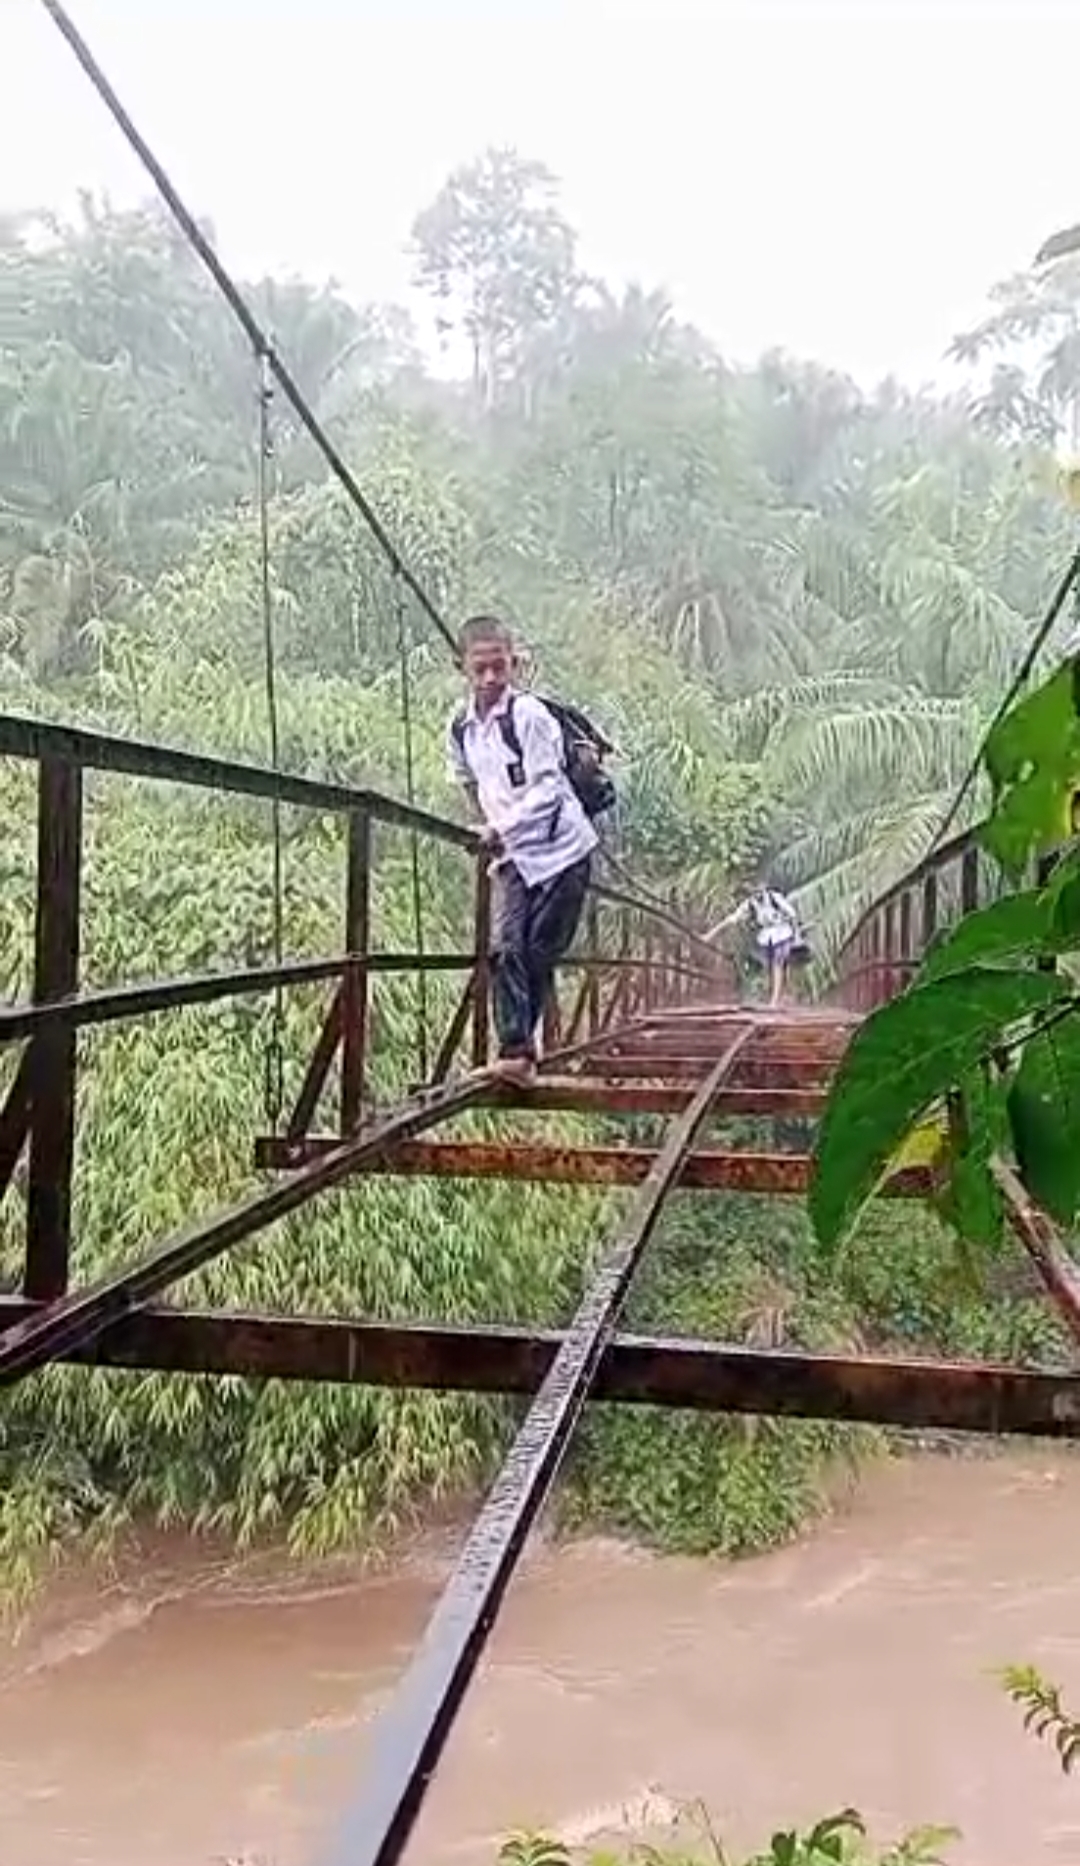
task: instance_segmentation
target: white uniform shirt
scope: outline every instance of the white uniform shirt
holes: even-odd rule
[[[769,948],[794,941],[799,926],[796,911],[789,898],[775,890],[763,889],[745,904],[746,912],[754,927],[756,940],[759,946]]]
[[[545,883],[591,853],[599,841],[566,774],[562,730],[557,720],[536,696],[509,687],[482,720],[471,700],[465,712],[461,747],[451,726],[446,737],[452,774],[459,782],[475,784],[484,820],[500,834],[506,859],[514,864],[527,888]],[[523,783],[515,785],[510,781],[515,762],[501,725],[513,700],[513,726],[520,749]]]

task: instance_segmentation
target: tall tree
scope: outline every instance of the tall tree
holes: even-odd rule
[[[977,404],[984,421],[1002,435],[1043,443],[1063,437],[1074,451],[1080,451],[1080,256],[1068,251],[1046,264],[1015,275],[995,287],[991,293],[992,310],[979,324],[955,337],[949,354],[960,363],[977,363],[993,358],[1007,367],[992,374],[989,388]]]
[[[541,334],[552,329],[579,287],[574,234],[556,204],[556,180],[543,164],[522,158],[512,149],[489,148],[477,160],[454,171],[433,201],[417,216],[412,231],[418,282],[433,292],[443,310],[445,329],[461,328],[472,349],[474,385],[486,408],[493,409]]]

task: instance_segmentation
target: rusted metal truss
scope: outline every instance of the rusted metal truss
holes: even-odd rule
[[[658,1157],[654,1149],[632,1146],[562,1145],[514,1142],[436,1141],[385,1144],[356,1158],[349,1170],[377,1175],[521,1180],[551,1184],[623,1187],[643,1183]],[[672,1183],[681,1190],[725,1191],[793,1196],[807,1192],[812,1162],[805,1154],[747,1150],[698,1149],[684,1158]],[[257,1151],[260,1165],[277,1170],[328,1158],[342,1145],[338,1140],[311,1136],[294,1147],[286,1142],[264,1140]],[[881,1187],[884,1197],[925,1196],[932,1188],[931,1176],[922,1168],[910,1168],[896,1174]]]
[[[523,1395],[530,1409],[419,1651],[381,1727],[368,1786],[326,1855],[334,1866],[387,1866],[399,1856],[523,1545],[586,1405],[593,1400],[1052,1437],[1080,1437],[1080,1375],[893,1359],[762,1352],[711,1342],[617,1336],[626,1292],[672,1190],[802,1194],[811,1171],[803,1122],[815,1118],[860,1013],[903,987],[927,937],[991,885],[975,845],[962,838],[907,880],[864,921],[843,958],[837,1004],[772,1012],[739,1003],[726,965],[676,914],[622,890],[594,887],[578,948],[564,967],[545,1024],[546,1059],[537,1087],[522,1095],[488,1077],[492,903],[487,866],[469,830],[385,797],[30,722],[0,718],[0,754],[38,761],[38,890],[31,998],[0,1008],[0,1045],[22,1046],[0,1112],[0,1197],[25,1158],[26,1252],[21,1294],[0,1298],[0,1384],[11,1384],[51,1361],[190,1374],[353,1382]],[[188,1274],[335,1186],[374,1174],[499,1178],[627,1190],[630,1203],[571,1324],[561,1331],[187,1311],[154,1305]],[[282,1131],[257,1139],[253,1166],[265,1177],[239,1203],[186,1228],[90,1288],[70,1285],[78,1032],[188,1006],[325,982],[326,1012]],[[340,818],[344,905],[342,954],[80,990],[80,910],[85,772],[99,770],[265,798]],[[419,955],[379,950],[373,910],[377,831],[430,838],[466,864],[472,909],[457,952]],[[435,1062],[409,1095],[381,1111],[373,1101],[380,980],[418,972],[460,978],[429,1048]],[[1017,1235],[1080,1340],[1080,1271],[1005,1166],[999,1174]],[[606,1127],[577,1146],[557,1143],[535,1125],[559,1111],[601,1118]],[[887,1197],[925,1193],[926,1174],[908,1170],[887,1183]],[[454,1130],[480,1113],[500,1116],[498,1138]],[[730,1122],[772,1123],[748,1144]],[[633,1145],[617,1131],[630,1118]]]
[[[704,1340],[619,1334],[603,1352],[591,1399],[710,1412],[831,1419],[895,1427],[1063,1438],[1080,1437],[1080,1375],[990,1364],[758,1350]],[[565,1337],[560,1331],[495,1326],[395,1323],[145,1306],[109,1324],[93,1342],[57,1357],[73,1363],[126,1370],[527,1396],[536,1393]],[[37,1305],[0,1296],[0,1330],[29,1319]]]
[[[458,1056],[479,1067],[488,1057],[490,899],[487,864],[472,830],[374,793],[4,715],[0,720],[0,756],[35,761],[38,768],[38,873],[32,998],[0,1008],[0,1044],[25,1044],[0,1112],[0,1196],[26,1151],[27,1229],[23,1295],[46,1305],[0,1335],[0,1382],[19,1379],[56,1355],[84,1347],[133,1306],[148,1301],[235,1244],[296,1209],[391,1143],[411,1139],[491,1094],[485,1082],[450,1080]],[[69,1291],[78,1032],[105,1024],[322,980],[334,986],[326,1016],[282,1143],[302,1144],[336,1062],[339,1068],[337,1141],[281,1181],[163,1241],[140,1261],[89,1289]],[[86,773],[102,772],[259,798],[341,819],[345,907],[341,955],[80,991],[80,912]],[[724,968],[710,947],[663,906],[596,884],[587,915],[588,948],[574,952],[564,969],[574,997],[559,1020],[563,1061],[573,1068],[608,1030],[617,994],[625,1028],[636,1028],[660,1002],[686,1006],[692,995],[716,995]],[[379,952],[374,943],[371,879],[375,828],[421,836],[460,853],[471,864],[475,912],[466,951],[437,956]],[[377,1118],[368,1092],[372,996],[382,975],[405,971],[460,972],[466,981],[428,1079],[404,1103]]]
[[[674,1121],[625,1222],[604,1254],[467,1538],[464,1550],[395,1695],[376,1725],[365,1787],[357,1804],[349,1808],[324,1858],[329,1866],[385,1866],[403,1851],[460,1703],[483,1650],[524,1543],[557,1474],[575,1426],[587,1402],[634,1277],[657,1224],[665,1200],[734,1061],[752,1033],[746,1027],[734,1035],[687,1108]]]
[[[187,1373],[350,1381],[529,1395],[527,1414],[405,1677],[378,1726],[366,1788],[332,1839],[323,1866],[390,1866],[399,1858],[524,1544],[590,1400],[1080,1437],[1080,1376],[981,1366],[754,1351],[716,1343],[617,1337],[619,1315],[670,1192],[680,1188],[798,1194],[808,1183],[807,1153],[697,1144],[716,1121],[814,1116],[856,1019],[902,990],[936,931],[996,892],[1000,882],[971,835],[955,837],[874,904],[844,949],[832,1011],[763,1013],[738,1005],[730,970],[691,925],[653,898],[595,885],[586,908],[583,937],[545,1014],[543,1081],[526,1101],[474,1074],[454,1080],[459,1063],[481,1072],[489,1057],[492,901],[487,861],[469,829],[381,795],[9,716],[0,716],[0,755],[37,764],[37,897],[30,1000],[0,1007],[0,1046],[24,1044],[0,1110],[0,1198],[25,1160],[26,1236],[21,1295],[0,1297],[0,1384],[11,1384],[52,1360]],[[191,1312],[150,1305],[193,1271],[335,1185],[374,1173],[500,1177],[637,1189],[565,1332]],[[324,982],[331,990],[285,1129],[256,1142],[256,1166],[280,1175],[88,1289],[70,1286],[79,1032],[136,1017]],[[341,954],[80,990],[80,903],[87,772],[196,787],[335,817],[341,825],[344,906]],[[377,830],[437,842],[469,865],[470,924],[456,953],[406,954],[378,951],[371,888]],[[447,627],[394,549],[359,489],[58,0],[41,1],[337,477],[370,524],[401,581],[445,635]],[[417,1090],[380,1115],[371,1096],[374,998],[381,978],[399,972],[460,977],[444,1030],[422,1036]],[[549,1111],[668,1120],[661,1144],[556,1146],[542,1139],[420,1138],[479,1109],[532,1119]],[[1016,1233],[1080,1341],[1080,1271],[1006,1164],[995,1166]],[[333,1133],[311,1132],[332,1082],[337,1099]],[[890,1195],[924,1191],[924,1175],[905,1172],[888,1183]],[[1060,608],[1075,577],[1075,561],[1054,600]]]
[[[677,1113],[687,1106],[693,1092],[691,1083],[639,1082],[614,1081],[607,1076],[546,1074],[526,1092],[496,1086],[481,1096],[477,1106],[515,1110],[519,1114],[569,1112],[610,1117]],[[824,1090],[777,1087],[735,1086],[737,1071],[733,1071],[732,1085],[717,1093],[711,1112],[715,1118],[772,1116],[782,1118],[818,1115],[825,1102]]]

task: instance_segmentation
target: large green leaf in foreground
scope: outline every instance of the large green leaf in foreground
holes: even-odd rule
[[[1039,1031],[1026,1043],[1021,1064],[1010,1090],[1008,1108],[1017,1160],[1026,1188],[1060,1224],[1071,1225],[1080,1204],[1080,1014],[1072,1012]]]
[[[964,1244],[978,1246],[982,1254],[996,1250],[1002,1242],[1005,1228],[1004,1198],[992,1171],[993,1156],[1008,1148],[1009,1126],[1006,1109],[1007,1085],[990,1065],[981,1065],[968,1076],[950,1098],[948,1142],[945,1155],[949,1171],[934,1201],[942,1217],[951,1225]]]
[[[1011,1026],[1062,1001],[1068,994],[1067,983],[1051,974],[976,968],[919,986],[875,1012],[857,1031],[838,1071],[819,1132],[809,1197],[810,1214],[819,1242],[833,1248],[849,1233],[904,1136],[929,1106],[968,1077],[979,1062],[996,1049]]]
[[[977,964],[997,966],[1027,955],[1033,957],[1070,949],[1078,942],[1071,928],[1054,926],[1054,904],[1046,889],[1032,889],[1006,896],[968,914],[928,948],[915,982],[920,985]]]
[[[1019,879],[1030,856],[1052,850],[1071,835],[1073,793],[1080,784],[1080,713],[1076,702],[1079,662],[1069,661],[1039,688],[1007,713],[989,735],[983,756],[994,794],[994,810],[979,832],[982,843],[1012,876]]]

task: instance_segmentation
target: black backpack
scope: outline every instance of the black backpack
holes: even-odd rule
[[[583,711],[569,704],[537,695],[559,725],[562,733],[566,774],[586,816],[592,819],[611,811],[617,800],[616,785],[603,768],[603,760],[615,749]],[[514,697],[499,721],[502,738],[511,758],[510,781],[515,786],[524,782],[522,750],[513,718]],[[452,722],[452,732],[459,751],[464,755],[465,712],[461,711]]]

